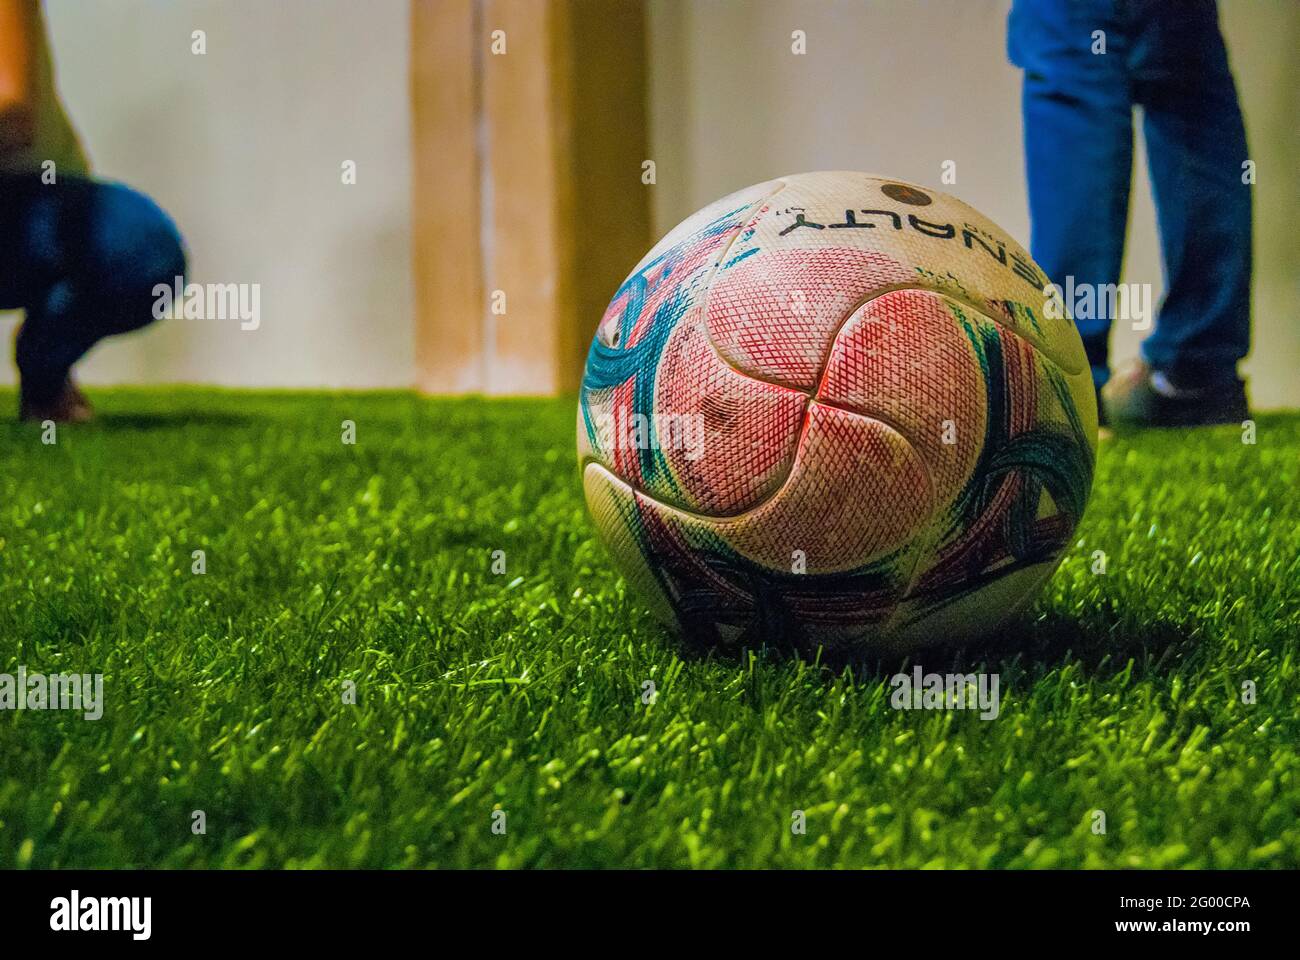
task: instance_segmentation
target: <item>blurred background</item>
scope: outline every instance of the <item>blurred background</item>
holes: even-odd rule
[[[1005,59],[1005,0],[280,0],[46,0],[62,95],[99,176],[120,179],[149,193],[176,218],[191,248],[192,280],[261,284],[261,329],[209,321],[167,321],[101,345],[79,369],[88,384],[200,382],[249,387],[419,387],[434,392],[543,393],[571,390],[605,300],[652,241],[699,206],[749,183],[811,169],[859,169],[939,187],[969,202],[1028,245],[1017,71]],[[1300,406],[1300,246],[1293,237],[1300,145],[1296,50],[1300,48],[1300,5],[1290,0],[1220,0],[1221,18],[1257,167],[1253,353],[1246,367],[1258,407]],[[1138,150],[1125,281],[1160,283],[1159,254],[1138,124]],[[1139,334],[1119,325],[1116,360],[1134,355]],[[939,182],[943,162],[956,162],[956,184]],[[207,53],[190,52],[194,30],[205,31]],[[806,33],[807,54],[790,52],[795,30]],[[344,162],[356,161],[357,183],[342,183]],[[492,52],[493,30],[504,30],[505,53]],[[505,313],[492,312],[494,291],[505,292]],[[5,342],[17,316],[0,314]],[[646,159],[654,162],[653,183],[643,183]],[[12,364],[3,364],[0,382],[13,382]]]

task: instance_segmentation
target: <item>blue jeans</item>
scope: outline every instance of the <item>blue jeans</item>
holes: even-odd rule
[[[1132,107],[1141,106],[1167,289],[1152,333],[1141,347],[1144,360],[1173,379],[1197,386],[1235,382],[1237,362],[1248,353],[1251,259],[1251,187],[1243,183],[1243,164],[1248,158],[1243,122],[1212,0],[1014,0],[1008,26],[1009,59],[1023,70],[1023,113],[1033,256],[1054,283],[1113,284],[1119,282],[1127,218],[1132,157]],[[1108,338],[1112,316],[1077,320],[1097,385],[1108,379]],[[1105,54],[1094,53],[1095,31],[1104,31]]]
[[[167,215],[147,197],[122,185],[63,175],[56,184],[41,184],[39,174],[0,176],[0,309],[24,309],[25,317],[16,345],[16,359],[26,389],[42,401],[57,393],[73,364],[103,337],[136,329],[153,321],[154,286],[184,274],[186,262],[181,236]]]

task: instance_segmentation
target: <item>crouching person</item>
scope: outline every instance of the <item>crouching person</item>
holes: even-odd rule
[[[44,21],[38,0],[0,0],[0,309],[22,309],[24,316],[15,338],[15,357],[20,379],[19,417],[35,421],[78,422],[90,419],[92,410],[72,378],[72,368],[100,339],[141,328],[154,320],[154,287],[159,284],[171,286],[186,268],[181,236],[168,216],[149,198],[123,185],[92,179],[82,148],[57,96]]]

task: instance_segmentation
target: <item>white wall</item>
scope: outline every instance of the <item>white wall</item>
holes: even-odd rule
[[[150,194],[173,215],[189,242],[194,281],[261,283],[262,329],[245,333],[233,322],[164,321],[140,334],[106,341],[80,369],[89,383],[193,381],[233,385],[409,386],[413,381],[409,198],[408,1],[397,0],[46,0],[59,86],[99,175],[126,181]],[[340,176],[343,160],[357,161],[358,183],[345,187]],[[207,55],[191,54],[191,32],[207,31]],[[0,382],[12,381],[12,364],[0,364]],[[13,314],[0,319],[5,344]]]
[[[46,0],[64,97],[99,172],[142,187],[173,213],[190,242],[194,280],[262,283],[263,329],[245,334],[232,325],[173,320],[100,346],[81,370],[87,382],[201,382],[257,386],[409,386],[413,380],[409,199],[408,0]],[[1028,238],[1019,111],[1019,75],[1005,60],[1005,0],[650,0],[652,156],[659,166],[654,209],[661,232],[701,205],[742,185],[795,170],[861,168],[937,186],[941,161],[957,161],[956,193],[1022,239]],[[1294,50],[1300,47],[1300,4],[1289,0],[1222,0],[1223,22],[1258,166],[1254,353],[1247,366],[1257,404],[1300,406],[1300,249],[1291,226],[1300,167]],[[1138,155],[1126,280],[1161,281],[1150,190]],[[790,33],[797,28],[808,34],[807,56],[790,54]],[[1139,334],[1119,330],[1117,355],[1133,355]],[[343,187],[339,164],[356,159],[360,183]],[[207,30],[207,56],[189,52],[193,29]],[[0,383],[12,380],[12,364],[2,363]],[[0,317],[4,344],[13,315]]]
[[[658,166],[654,200],[657,227],[661,233],[703,204],[750,183],[793,172],[820,169],[859,169],[939,187],[942,161],[957,161],[957,184],[946,187],[1027,243],[1029,232],[1019,109],[1019,73],[1005,59],[1006,0],[651,0],[651,153]],[[1300,248],[1292,227],[1300,162],[1297,134],[1297,71],[1294,51],[1300,47],[1300,4],[1290,0],[1222,0],[1222,23],[1243,103],[1251,149],[1259,171],[1256,199],[1255,347],[1245,371],[1252,377],[1252,397],[1258,406],[1300,405]],[[1137,156],[1125,280],[1161,285],[1160,260],[1144,155]],[[1117,328],[1116,360],[1134,356],[1141,333]],[[791,54],[791,32],[807,32],[807,55]]]

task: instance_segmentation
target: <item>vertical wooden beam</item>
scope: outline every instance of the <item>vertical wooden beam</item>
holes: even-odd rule
[[[412,217],[416,334],[415,350],[417,387],[425,392],[458,393],[481,391],[484,386],[482,343],[483,282],[481,257],[479,160],[476,139],[480,103],[477,62],[480,42],[475,21],[476,0],[411,0],[411,78],[413,165]]]
[[[505,44],[484,58],[483,80],[487,154],[484,181],[490,191],[486,276],[489,297],[505,297],[506,313],[500,316],[489,311],[486,348],[488,360],[487,392],[498,394],[551,394],[558,391],[558,347],[562,318],[573,309],[564,299],[561,156],[563,150],[561,104],[555,90],[563,72],[555,58],[556,3],[535,0],[483,0],[485,43]]]
[[[493,394],[552,394],[577,389],[587,345],[608,299],[650,243],[650,189],[640,181],[647,155],[645,0],[414,0],[413,30],[439,34],[416,42],[416,256],[421,389],[437,392],[481,391]],[[461,225],[472,216],[478,230],[447,229],[449,210]],[[429,150],[461,155],[430,162],[419,154]],[[419,89],[435,82],[446,84],[439,92],[426,91],[422,112]],[[471,33],[469,56],[461,43],[467,22]],[[420,181],[429,176],[446,178],[423,188]],[[504,298],[505,314],[494,312]],[[478,302],[466,302],[475,289]]]
[[[568,220],[572,263],[574,322],[567,326],[568,338],[561,343],[561,389],[576,390],[593,333],[614,291],[653,243],[651,186],[642,182],[642,164],[649,159],[649,91],[645,0],[567,0],[567,41],[565,48],[570,100],[568,104],[571,201]]]

